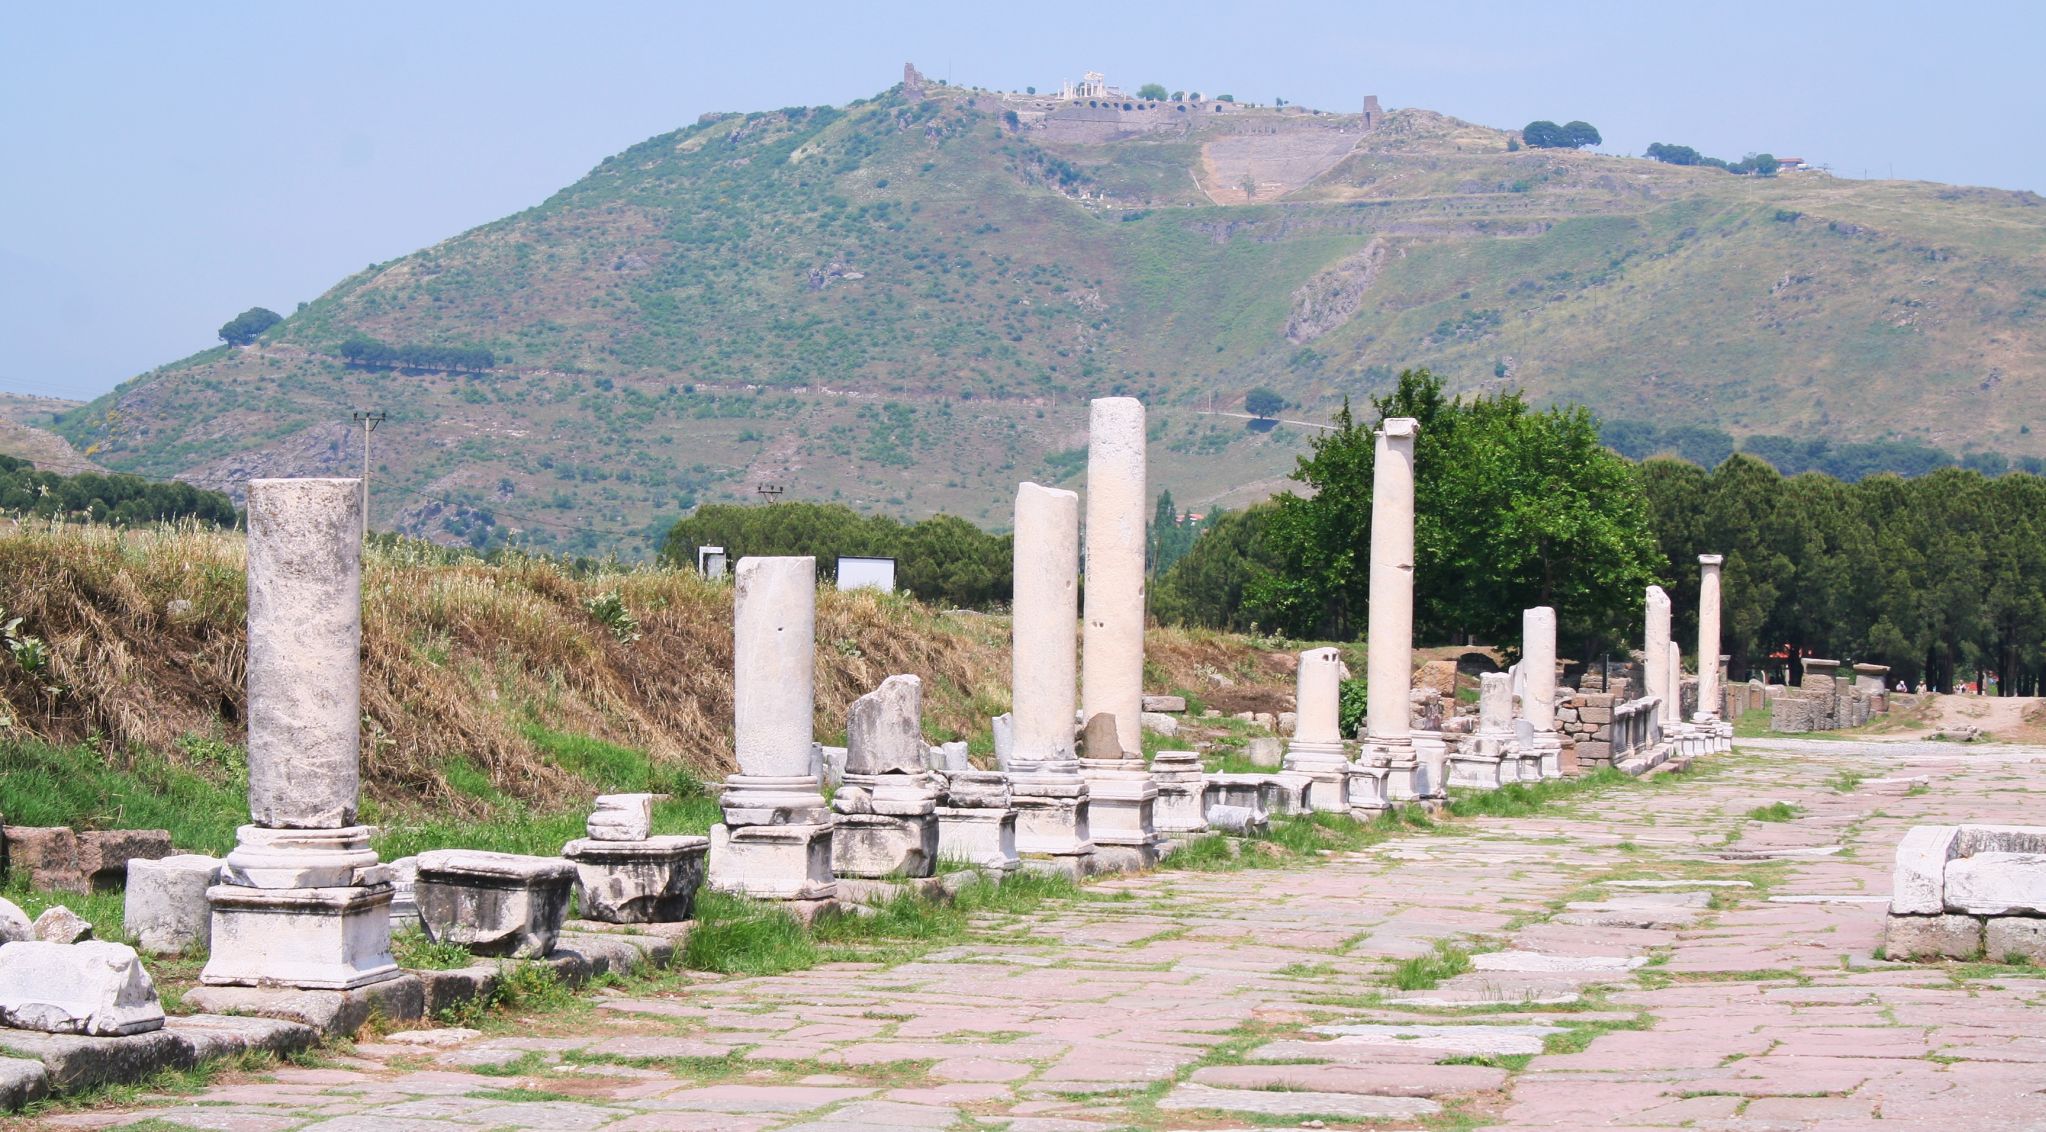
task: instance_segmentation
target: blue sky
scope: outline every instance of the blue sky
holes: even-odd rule
[[[908,59],[933,78],[994,88],[1046,87],[1091,68],[1130,88],[1143,82],[1349,111],[1373,92],[1389,107],[1422,106],[1497,127],[1582,117],[1603,130],[1606,152],[1639,153],[1651,140],[1681,143],[1731,158],[1756,149],[1827,163],[1838,173],[2046,190],[2046,88],[2036,78],[2046,7],[2036,3],[1527,3],[813,4],[437,3],[16,5],[0,28],[0,389],[88,398],[149,367],[213,344],[216,327],[251,304],[288,312],[345,275],[537,202],[620,149],[713,111],[843,102],[888,88]]]

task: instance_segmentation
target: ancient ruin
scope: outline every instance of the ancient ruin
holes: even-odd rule
[[[256,480],[248,490],[248,751],[250,816],[208,897],[212,909],[211,952],[201,979],[208,984],[353,989],[398,976],[389,948],[391,884],[357,818],[359,774],[362,504],[359,480],[349,479]]]
[[[1366,729],[1361,756],[1347,775],[1349,807],[1367,816],[1394,805],[1438,794],[1442,784],[1429,781],[1416,755],[1410,732],[1410,687],[1412,668],[1414,523],[1413,455],[1419,424],[1412,417],[1383,420],[1376,435],[1370,552],[1370,597],[1368,619],[1368,676]]]
[[[585,828],[586,836],[563,845],[562,856],[575,867],[575,888],[583,920],[617,924],[680,922],[691,918],[697,892],[704,878],[710,842],[707,837],[684,835],[655,836],[652,832],[652,808],[657,797],[649,793],[599,796]]]
[[[763,899],[806,902],[829,900],[836,890],[832,864],[832,820],[810,759],[813,745],[815,565],[811,557],[741,558],[734,575],[734,733],[738,772],[727,779],[721,801],[724,820],[710,834],[709,881],[713,888]]]
[[[1340,693],[1344,667],[1339,650],[1331,647],[1303,651],[1297,655],[1295,731],[1287,747],[1283,765],[1287,771],[1304,779],[1303,794],[1307,808],[1327,812],[1344,812],[1350,809],[1346,781],[1350,760],[1339,726]]]
[[[939,855],[938,787],[936,777],[925,767],[922,731],[922,681],[914,675],[889,676],[880,687],[855,701],[851,711],[843,783],[833,798],[833,869],[838,876],[874,879],[888,877],[916,878],[933,875]]]
[[[1011,803],[1015,810],[1016,850],[1026,865],[1082,877],[1091,871],[1095,848],[1090,836],[1088,782],[1082,778],[1074,736],[1077,664],[1074,627],[1078,620],[1079,501],[1076,493],[1026,483],[1019,485],[1016,502],[1013,602],[1012,685],[1013,747],[1009,758]]]

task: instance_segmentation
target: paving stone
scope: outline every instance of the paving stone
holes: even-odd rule
[[[1442,1110],[1440,1104],[1426,1098],[1342,1093],[1293,1091],[1285,1092],[1214,1088],[1197,1084],[1180,1084],[1158,1101],[1158,1108],[1170,1111],[1210,1110],[1271,1116],[1313,1116],[1376,1120],[1430,1116]]]
[[[1429,1097],[1494,1090],[1504,1083],[1508,1073],[1503,1069],[1469,1065],[1409,1065],[1367,1066],[1351,1065],[1247,1065],[1213,1066],[1196,1070],[1189,1079],[1197,1084],[1236,1089],[1281,1089],[1312,1092],[1352,1093],[1385,1096]]]
[[[1446,1055],[1467,1056],[1529,1054],[1542,1052],[1544,1037],[1563,1032],[1564,1027],[1538,1024],[1496,1025],[1460,1025],[1363,1023],[1311,1026],[1311,1032],[1333,1036],[1330,1044],[1391,1046],[1398,1048],[1441,1050]]]
[[[655,1100],[641,1103],[638,1107],[744,1113],[757,1112],[800,1113],[868,1096],[875,1090],[867,1088],[813,1087],[794,1085],[760,1085],[722,1084],[680,1089]]]
[[[1504,951],[1475,954],[1472,958],[1472,967],[1482,971],[1619,973],[1640,967],[1649,962],[1645,956],[1565,956],[1526,951]]]

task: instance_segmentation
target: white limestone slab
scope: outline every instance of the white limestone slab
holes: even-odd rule
[[[1472,964],[1475,970],[1530,973],[1580,972],[1619,972],[1633,970],[1646,964],[1649,960],[1642,956],[1566,956],[1527,951],[1502,951],[1472,955]]]
[[[1564,1031],[1563,1027],[1537,1023],[1498,1025],[1474,1024],[1466,1025],[1436,1024],[1356,1023],[1310,1027],[1310,1032],[1332,1036],[1331,1045],[1381,1045],[1412,1049],[1440,1050],[1451,1055],[1508,1055],[1541,1053],[1544,1037]]]
[[[1949,862],[1945,871],[1944,905],[1947,911],[1979,915],[2046,915],[2046,853],[1984,852]]]
[[[1917,826],[1907,831],[1899,843],[1896,853],[1890,902],[1892,911],[1901,914],[1937,914],[1943,909],[1944,873],[1949,860],[1957,854],[1958,826]]]
[[[1626,880],[1603,882],[1606,887],[1642,889],[1685,888],[1753,888],[1752,882],[1741,880],[1677,880],[1655,879],[1653,880]]]
[[[1774,895],[1769,897],[1769,902],[1788,904],[1837,904],[1848,905],[1889,903],[1890,897],[1880,895],[1860,894],[1821,894],[1794,894]]]
[[[1179,1111],[1207,1109],[1272,1116],[1330,1116],[1357,1119],[1392,1119],[1432,1115],[1441,1111],[1440,1105],[1426,1098],[1314,1092],[1226,1089],[1191,1083],[1180,1084],[1156,1103],[1160,1109]]]
[[[9,1026],[46,1033],[109,1036],[135,1034],[161,1029],[166,1018],[153,983],[132,948],[114,942],[93,941],[72,944],[28,941],[0,945],[0,1020]]]

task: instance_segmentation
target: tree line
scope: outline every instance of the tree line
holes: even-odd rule
[[[1707,426],[1685,425],[1660,426],[1652,422],[1612,419],[1600,423],[1600,435],[1606,445],[1635,461],[1662,455],[1672,455],[1709,469],[1717,466],[1737,450],[1763,460],[1785,475],[1817,472],[1850,482],[1886,472],[1913,477],[1941,468],[1956,466],[1994,476],[2013,470],[2046,476],[2046,459],[2034,456],[2009,457],[1993,451],[1972,451],[1957,455],[1938,448],[1904,440],[1886,440],[1836,443],[1822,437],[1800,438],[1766,434],[1750,435],[1737,442],[1731,434]]]
[[[1707,156],[1690,146],[1656,142],[1647,147],[1644,156],[1668,164],[1717,168],[1736,174],[1751,174],[1763,176],[1773,176],[1779,172],[1781,165],[1776,157],[1767,153],[1750,153],[1737,162],[1729,162],[1723,159]]]
[[[930,603],[946,607],[984,608],[1009,602],[1012,591],[1012,535],[987,533],[957,516],[941,515],[908,524],[886,516],[863,515],[844,505],[786,502],[755,506],[706,504],[670,528],[659,554],[669,564],[694,567],[699,546],[723,546],[731,562],[745,556],[814,555],[820,579],[834,580],[839,556],[893,557],[896,561],[896,587]]]
[[[394,368],[424,371],[480,371],[492,368],[496,361],[494,354],[487,349],[476,347],[416,345],[391,345],[363,335],[355,335],[342,342],[336,351],[346,364],[363,368],[382,369]]]
[[[177,482],[157,482],[130,475],[87,473],[67,475],[37,469],[29,460],[0,455],[0,512],[44,518],[77,518],[118,525],[127,525],[189,519],[220,526],[237,526],[241,519],[228,496]]]
[[[1582,409],[1530,410],[1516,394],[1450,400],[1427,371],[1409,371],[1392,394],[1375,399],[1366,425],[1344,410],[1294,474],[1307,491],[1210,519],[1205,533],[1154,585],[1152,610],[1163,621],[1336,640],[1362,636],[1368,589],[1374,422],[1389,416],[1416,416],[1416,637],[1423,642],[1517,644],[1519,611],[1541,603],[1557,608],[1563,653],[1586,660],[1639,647],[1644,586],[1660,582],[1673,596],[1678,640],[1695,647],[1698,554],[1725,555],[1722,642],[1735,676],[1797,677],[1802,655],[1888,664],[1893,677],[1946,690],[1993,674],[2005,694],[2038,694],[2046,677],[2046,478],[2023,472],[1988,475],[1970,468],[1938,467],[1911,479],[1887,471],[1848,481],[1812,470],[1786,476],[1752,453],[1728,453],[1711,471],[1681,459],[1630,460],[1600,444],[1598,424]]]

